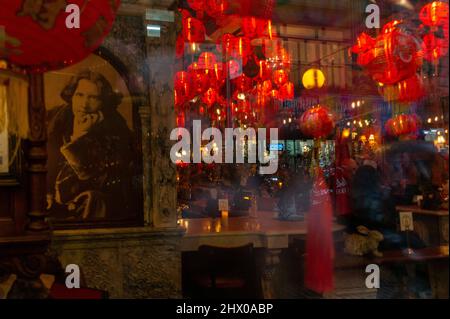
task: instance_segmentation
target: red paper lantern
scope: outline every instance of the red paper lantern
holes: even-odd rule
[[[193,95],[201,94],[203,93],[209,88],[210,84],[209,76],[205,73],[200,71],[198,71],[194,68],[190,68],[188,72],[192,80],[193,91]]]
[[[205,28],[202,22],[202,21],[192,17],[188,17],[182,21],[183,27],[183,37],[186,42],[193,43],[197,43],[204,42],[205,40],[205,32],[206,34]]]
[[[447,26],[448,29],[449,8],[447,3],[442,2],[438,1],[433,2],[428,4],[423,7],[420,12],[419,16],[422,23],[428,26]]]
[[[436,37],[432,32],[423,36],[422,40],[423,40],[422,44],[423,56],[427,61],[436,61],[447,54],[448,52],[449,41],[448,37],[446,38],[440,38]]]
[[[287,82],[280,88],[279,93],[280,99],[287,100],[292,100],[294,97],[294,85],[291,81]]]
[[[392,21],[384,26],[380,35],[375,39],[371,39],[368,35],[363,33],[358,39],[358,44],[353,48],[353,52],[358,53],[358,63],[365,68],[374,80],[380,83],[387,84],[393,84],[413,76],[422,64],[421,53],[418,44],[413,36],[403,33],[399,28],[400,21]]]
[[[201,99],[203,103],[207,105],[209,109],[217,100],[218,98],[218,92],[213,88],[209,88],[203,95]]]
[[[420,127],[420,123],[419,118],[415,115],[402,114],[388,120],[385,125],[385,129],[387,134],[391,136],[398,137],[403,137],[407,136],[414,137],[417,132],[419,127]]]
[[[334,120],[334,116],[326,106],[319,105],[308,110],[303,113],[299,120],[299,124],[301,132],[305,135],[309,137],[316,138],[322,138],[326,137],[331,134],[334,129],[335,125]]]
[[[283,70],[285,69],[281,69],[279,70],[275,70],[273,73],[273,77],[272,79],[274,83],[280,87],[284,85],[288,80],[288,76],[287,71]]]
[[[73,0],[69,2],[80,7],[80,28],[67,28],[66,19],[70,14],[65,12],[67,5],[66,1],[7,0],[1,2],[0,19],[0,25],[4,27],[6,38],[4,46],[0,48],[0,54],[10,62],[21,67],[30,72],[44,72],[54,69],[59,69],[75,63],[81,61],[100,46],[104,38],[110,31],[114,22],[117,10],[120,4],[120,0],[102,0],[87,2],[83,0]]]
[[[246,92],[250,90],[252,86],[252,79],[243,74],[233,80],[233,83],[237,92],[241,93],[242,92]]]

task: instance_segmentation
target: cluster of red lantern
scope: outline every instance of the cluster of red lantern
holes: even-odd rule
[[[424,6],[421,10],[419,16],[422,23],[422,28],[428,30],[422,37],[422,49],[424,58],[429,61],[435,62],[448,53],[449,39],[449,8],[447,3],[435,1]],[[438,35],[442,29],[441,35]]]
[[[315,139],[324,138],[328,136],[333,132],[335,125],[334,116],[331,112],[327,107],[322,105],[318,105],[304,112],[299,119],[299,126],[301,131],[305,136],[315,138]]]
[[[353,52],[358,54],[357,63],[366,69],[372,78],[377,82],[390,85],[406,79],[416,74],[417,69],[422,65],[421,52],[418,44],[414,37],[401,31],[399,27],[401,21],[394,20],[385,25],[378,37],[374,39],[364,33],[359,36],[357,45],[353,47]]]
[[[387,135],[395,137],[409,137],[414,138],[417,133],[420,126],[420,120],[417,115],[413,114],[402,114],[388,120],[385,125],[385,130]]]
[[[214,50],[209,46],[208,52],[203,52],[184,70],[177,73],[175,77],[174,89],[175,93],[175,105],[178,112],[184,112],[194,104],[198,108],[198,112],[203,115],[207,114],[212,121],[223,121],[226,117],[226,108],[230,107],[233,118],[239,121],[241,125],[250,124],[256,121],[258,111],[273,104],[274,100],[294,99],[294,84],[289,81],[290,58],[283,46],[281,41],[273,41],[272,21],[266,17],[245,16],[241,18],[237,16],[228,16],[233,19],[240,19],[241,25],[241,35],[226,33],[219,37]],[[179,57],[183,56],[186,42],[193,47],[198,43],[204,42],[207,37],[203,21],[206,17],[215,19],[216,23],[227,15],[230,10],[230,3],[226,0],[188,0],[189,10],[181,9],[183,29],[177,40],[176,50]],[[223,96],[227,91],[224,86],[229,80],[231,95]],[[193,50],[192,54],[197,54],[198,50]]]
[[[363,67],[368,73],[380,86],[380,93],[384,96],[387,101],[394,101],[409,102],[414,101],[422,97],[424,89],[422,85],[422,81],[417,77],[417,70],[422,66],[422,52],[419,44],[413,36],[402,31],[400,27],[402,22],[395,20],[386,24],[383,28],[379,36],[375,39],[363,32],[357,39],[357,44],[353,47],[352,51],[358,54],[357,63]]]

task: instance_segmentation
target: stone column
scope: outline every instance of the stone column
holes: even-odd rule
[[[147,38],[147,51],[149,75],[149,93],[151,116],[150,114],[151,124],[150,143],[151,165],[153,168],[151,180],[152,207],[151,211],[153,224],[155,228],[177,228],[176,196],[177,192],[176,183],[176,168],[170,159],[170,149],[173,142],[169,140],[171,131],[175,126],[174,96],[173,87],[173,80],[175,57],[176,28],[179,17],[177,17],[175,22],[157,22],[161,27],[161,37]]]

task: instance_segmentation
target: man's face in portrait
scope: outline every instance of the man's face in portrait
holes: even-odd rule
[[[72,98],[72,108],[73,112],[76,117],[86,115],[84,114],[96,113],[100,110],[102,106],[100,98],[100,90],[96,84],[88,80],[84,79],[80,80]]]

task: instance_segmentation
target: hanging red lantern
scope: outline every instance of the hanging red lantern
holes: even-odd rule
[[[191,68],[188,72],[192,80],[192,87],[193,95],[196,95],[204,93],[209,87],[210,83],[209,78],[209,76],[203,72],[198,71],[193,68]]]
[[[273,99],[278,99],[279,97],[279,91],[275,89],[274,89],[269,92],[269,96]]]
[[[65,23],[68,15],[65,11],[67,5],[66,1],[41,1],[9,0],[2,1],[0,13],[0,26],[3,26],[6,38],[0,49],[1,57],[18,66],[30,72],[42,73],[50,70],[63,68],[80,61],[84,59],[101,45],[105,37],[110,31],[116,16],[117,10],[120,4],[120,0],[100,0],[93,2],[87,2],[83,0],[74,0],[70,2],[84,9],[80,11],[80,28],[68,28]]]
[[[213,88],[210,88],[203,94],[201,99],[203,103],[207,105],[209,109],[217,100],[218,96],[218,92]]]
[[[316,138],[322,138],[326,137],[331,134],[334,129],[335,125],[334,120],[334,116],[331,112],[326,106],[319,105],[308,110],[303,113],[299,120],[299,124],[301,132],[305,135],[309,137]]]
[[[428,26],[443,26],[448,25],[449,12],[449,8],[447,3],[442,2],[438,1],[433,2],[425,5],[420,11],[419,17],[422,23]]]
[[[420,124],[419,118],[415,115],[402,114],[388,120],[385,125],[385,129],[387,134],[391,136],[398,137],[415,137],[416,134],[419,128]]]
[[[436,61],[447,54],[448,52],[449,41],[448,38],[440,38],[436,37],[433,33],[429,33],[424,35],[422,39],[423,40],[422,44],[423,56],[427,61]]]
[[[280,70],[275,70],[273,73],[272,80],[276,85],[280,87],[284,85],[288,80],[288,76],[287,71],[286,71],[283,69],[278,69]]]
[[[288,81],[280,88],[279,93],[280,99],[287,100],[292,100],[294,97],[294,85],[292,82]]]
[[[242,92],[246,92],[250,90],[252,86],[252,79],[248,77],[244,74],[241,75],[233,80],[233,84],[237,92],[241,93]]]
[[[205,28],[202,22],[202,21],[192,17],[188,17],[182,21],[183,27],[183,37],[186,42],[193,43],[200,43],[205,41],[205,32],[206,34]]]
[[[358,53],[358,63],[363,66],[375,81],[385,84],[393,84],[413,76],[422,64],[421,54],[419,46],[413,36],[404,33],[399,29],[400,21],[392,21],[384,26],[380,34],[376,39],[372,39],[367,35],[363,33],[358,39],[358,44],[353,47],[353,52]]]

